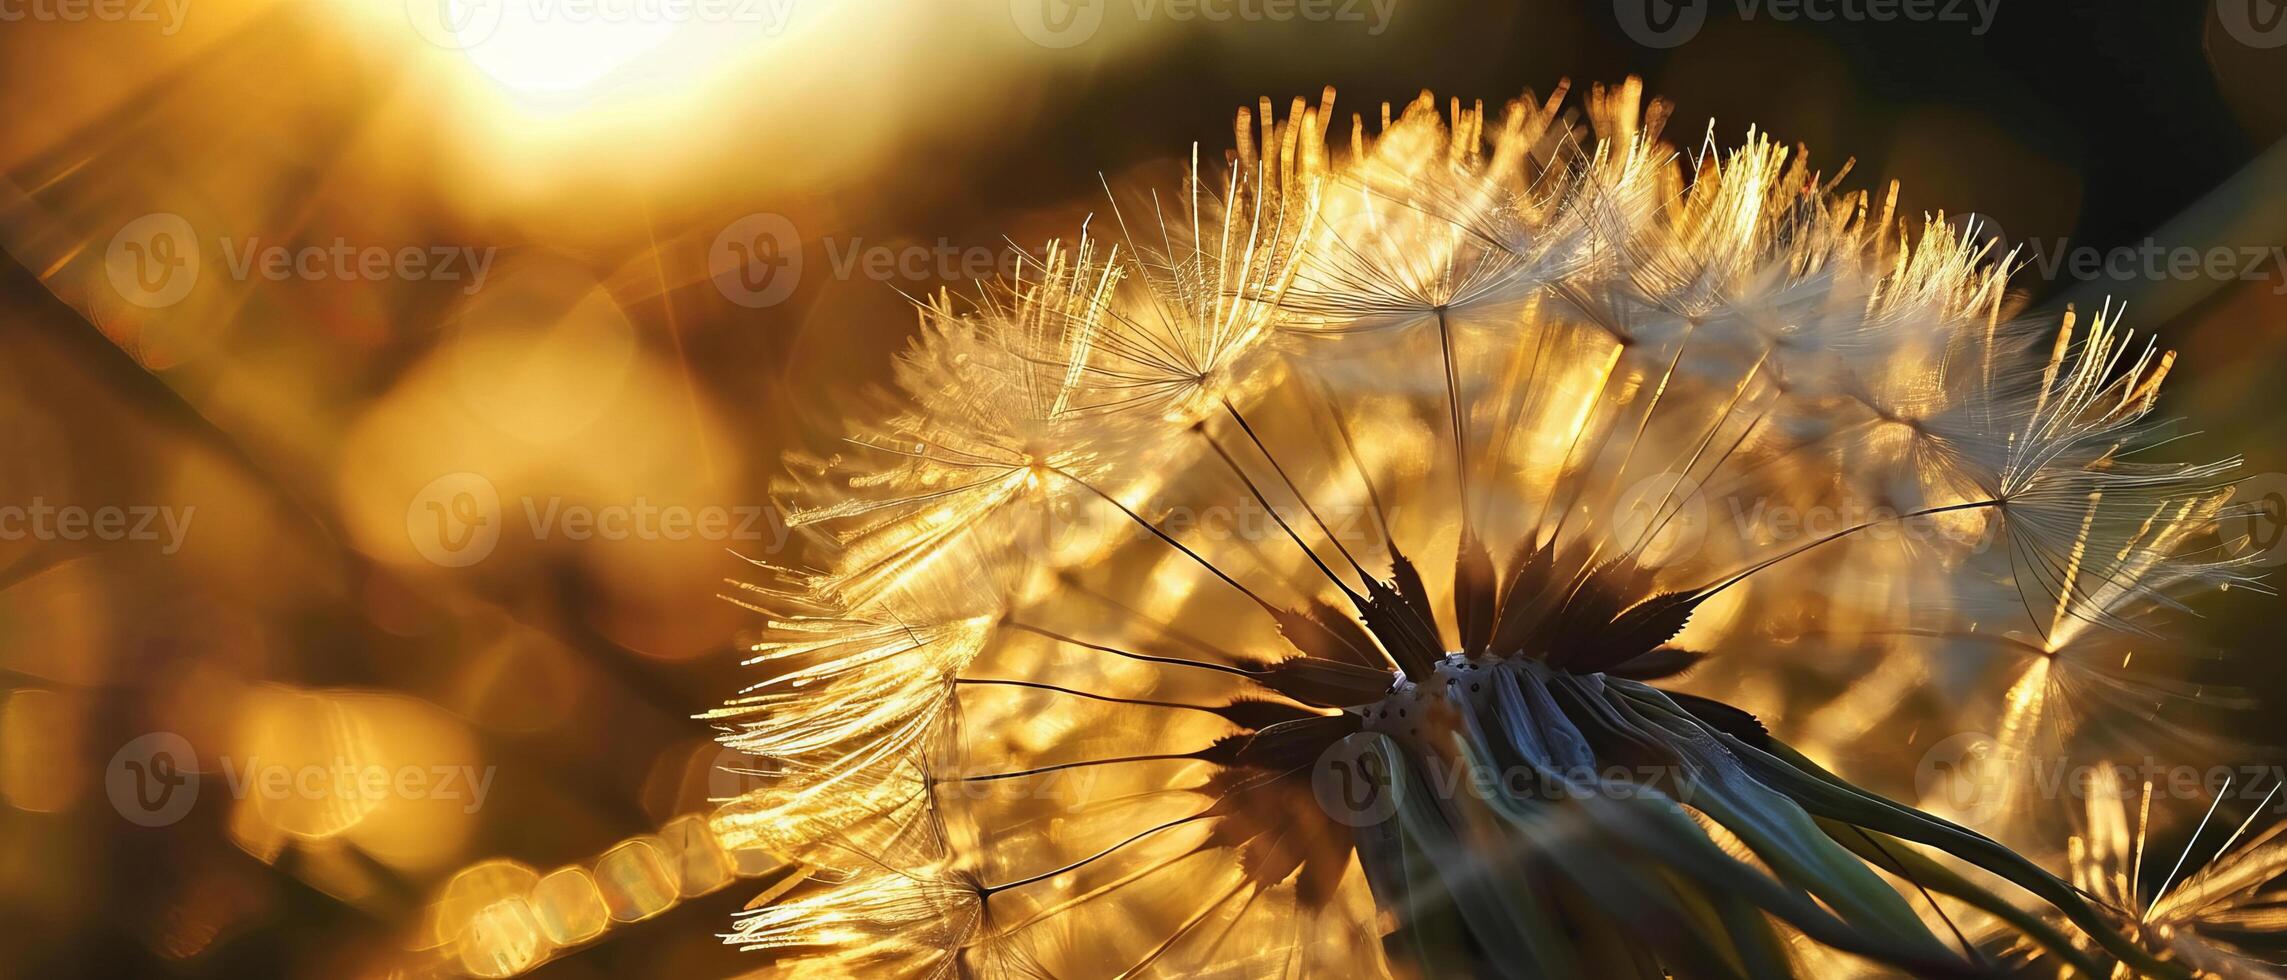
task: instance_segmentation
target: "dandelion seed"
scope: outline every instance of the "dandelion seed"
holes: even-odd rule
[[[2176,859],[2162,863],[2168,872],[2155,886],[2142,876],[2150,830],[2154,787],[2148,782],[2139,790],[2123,784],[2121,766],[2096,767],[2087,791],[2081,830],[2070,839],[2070,872],[2076,886],[2095,900],[2126,935],[2181,971],[2202,977],[2274,977],[2287,975],[2287,946],[2281,942],[2287,911],[2287,824],[2274,824],[2249,835],[2280,793],[2275,784],[2220,845],[2209,851],[2202,842],[2231,786],[2221,788]],[[2029,963],[2040,963],[2043,952],[2019,940],[2002,954]]]

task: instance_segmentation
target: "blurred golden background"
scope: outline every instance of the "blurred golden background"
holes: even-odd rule
[[[738,635],[750,615],[718,596],[789,540],[768,493],[775,461],[881,372],[914,323],[905,297],[1009,268],[1010,250],[1075,233],[1111,178],[1224,146],[1233,107],[1336,88],[1351,111],[1432,89],[1469,100],[1635,73],[1678,104],[1677,139],[1714,124],[1721,144],[1756,124],[1832,163],[1855,155],[1854,183],[1903,180],[1907,210],[1964,209],[2039,257],[2154,245],[2250,256],[2218,274],[2035,265],[2019,282],[2037,302],[2127,300],[2130,320],[2183,350],[2170,397],[2201,432],[2187,459],[2243,453],[2262,480],[2287,470],[2287,292],[2287,123],[2287,28],[2249,14],[2265,2],[1938,4],[1920,21],[1701,0],[1661,28],[1645,3],[1399,0],[0,0],[0,332],[0,976],[733,976],[756,962],[719,942],[730,912],[776,884],[772,862],[719,850],[699,817],[738,783],[695,715],[739,690]],[[2265,655],[2277,605],[2251,598],[2205,606],[2208,643]],[[2281,734],[2261,712],[2228,721],[2261,745]],[[2287,683],[2260,670],[2226,679],[2287,696]]]

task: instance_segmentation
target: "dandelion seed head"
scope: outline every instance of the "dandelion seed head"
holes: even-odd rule
[[[1732,151],[1665,143],[1669,110],[1633,81],[1487,108],[1428,96],[1340,126],[1333,95],[1239,114],[1236,149],[1165,194],[1121,192],[1073,244],[1052,245],[1011,280],[929,298],[877,416],[852,419],[843,456],[798,468],[787,486],[812,550],[752,593],[771,619],[752,646],[758,682],[712,715],[728,744],[771,764],[766,784],[724,810],[749,841],[851,877],[748,914],[734,940],[855,969],[912,956],[925,972],[1184,973],[1788,972],[1831,950],[1915,972],[1967,972],[1974,952],[1914,907],[1929,893],[1908,841],[1956,854],[2092,924],[2098,918],[2062,881],[1960,827],[1857,790],[1781,740],[1833,714],[1763,718],[1677,685],[1685,674],[1746,690],[1825,671],[1847,691],[1869,651],[2007,637],[2041,656],[1999,692],[2011,740],[2068,714],[2057,679],[2187,596],[2242,579],[2238,561],[2209,547],[2230,464],[2172,464],[2150,412],[2170,359],[2105,308],[2042,323],[2007,297],[2007,263],[1933,215],[1914,220],[1758,130]],[[2092,945],[2049,942],[2060,959],[2150,965],[2151,952],[2092,925]],[[1936,684],[1929,671],[1886,671],[1884,691]]]

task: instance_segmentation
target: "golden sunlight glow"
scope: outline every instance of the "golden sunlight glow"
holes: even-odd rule
[[[633,21],[615,24],[599,20],[579,21],[543,17],[540,9],[522,4],[507,5],[488,36],[477,36],[487,25],[470,10],[490,5],[484,0],[452,0],[448,6],[455,14],[455,36],[466,43],[465,52],[481,70],[507,88],[526,93],[561,93],[582,91],[667,42],[677,31],[677,25],[662,21]]]
[[[693,123],[733,114],[780,111],[757,108],[749,81],[763,70],[812,77],[826,52],[816,40],[795,38],[828,18],[800,19],[791,0],[369,0],[372,34],[423,66],[410,77],[443,85],[448,129],[462,134],[474,162],[525,185],[537,175],[559,173],[579,149],[612,147],[604,172],[619,173],[632,166],[663,182],[703,151],[721,146]],[[639,159],[628,160],[630,148],[642,148]]]
[[[677,5],[643,0],[444,0],[438,30],[488,77],[507,90],[548,107],[573,107],[600,95],[653,94],[691,82],[725,63],[741,41],[754,42],[784,30],[787,4],[766,2]]]

